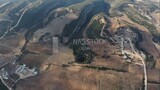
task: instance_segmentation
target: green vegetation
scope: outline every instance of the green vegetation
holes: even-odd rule
[[[154,11],[159,9],[160,8],[158,3],[151,3],[147,1],[144,1],[148,3],[145,3],[141,2],[140,4],[141,6],[145,6],[145,8],[151,12],[155,12]]]
[[[67,64],[62,64],[62,67],[69,67],[69,65]]]
[[[105,2],[110,4],[111,5],[111,9],[117,8],[123,4],[126,3],[132,3],[134,1],[132,0],[104,0]]]
[[[150,22],[148,18],[142,15],[138,12],[134,10],[134,9],[129,7],[129,6],[124,5],[122,6],[121,7],[121,11],[123,11],[128,17],[129,18],[133,21],[133,22],[138,23],[138,24],[143,26],[149,30],[151,34],[156,35],[160,35],[160,33],[158,33],[156,32],[156,28],[152,23],[148,23]]]
[[[25,2],[21,3],[19,3],[21,4],[16,7],[10,12],[9,11],[9,15],[12,19],[13,21],[14,19],[14,25],[18,20],[19,18],[20,17],[15,14],[17,13],[22,9],[25,7],[26,7],[27,3]]]
[[[82,43],[76,44],[73,43],[73,39],[81,39],[83,38],[83,34],[85,29],[92,18],[93,16],[99,13],[102,13],[103,12],[108,15],[109,14],[108,11],[110,7],[109,5],[101,1],[97,0],[92,4],[89,4],[82,8],[81,13],[80,12],[79,18],[71,22],[70,24],[66,25],[64,30],[62,34],[62,36],[67,37],[71,38],[70,39],[67,44],[69,44],[70,48],[73,49],[76,62],[81,63],[91,63],[91,62],[96,54],[90,49],[89,50],[89,46],[85,45],[80,44]],[[94,22],[94,25],[92,26],[95,30],[96,28],[98,32],[95,33],[93,34],[98,35],[97,33],[99,33],[100,29],[102,28],[102,24],[100,25],[99,26],[99,22]],[[86,14],[85,22],[84,20],[83,24],[81,21],[82,24],[77,25],[79,24],[77,23],[82,20],[83,20],[84,16],[84,14]],[[79,26],[79,29],[76,30],[78,31],[74,33],[72,32],[75,30],[75,27],[78,25]],[[70,33],[73,33],[73,35],[70,37],[70,35],[72,34]],[[89,10],[89,9],[91,8],[91,10],[90,11],[86,11]],[[93,7],[93,8],[90,7],[94,6]],[[87,12],[88,12],[87,15],[86,12]],[[92,33],[91,37],[93,35]]]
[[[78,63],[82,63],[87,64],[91,63],[93,59],[96,55],[91,49],[86,49],[87,47],[90,48],[88,46],[80,44],[81,43],[77,44],[73,44],[73,43],[69,46],[73,49],[73,53],[75,57],[76,62]]]
[[[99,24],[101,23],[97,20],[94,20],[92,24],[90,26],[86,32],[88,38],[94,39],[99,38],[101,38],[100,33],[103,26],[103,24]]]
[[[7,21],[4,21],[0,22],[0,37],[7,31],[9,26],[10,26],[11,23]]]
[[[74,20],[70,23],[66,25],[64,30],[63,31],[62,35],[65,37],[69,37],[73,31],[74,31],[76,27],[79,23],[78,22],[82,20],[83,20],[84,16],[84,15],[86,12],[85,13],[86,9],[87,9],[91,6],[89,5],[88,5],[84,7],[79,16],[78,19]],[[87,24],[90,20],[91,19],[89,15],[86,16],[88,16],[87,19],[84,23],[80,28],[83,29],[86,27]],[[83,30],[80,30],[82,31],[78,34],[80,35],[73,35],[72,38],[83,38],[82,37]],[[88,21],[87,22],[87,20],[88,20]],[[78,36],[79,37],[77,37],[77,36]]]
[[[122,15],[118,13],[119,9],[119,7],[123,4],[128,3],[132,3],[134,1],[132,0],[104,0],[105,2],[110,4],[111,5],[110,14],[111,17],[121,16]]]
[[[8,3],[8,4],[0,8],[0,14],[6,13],[5,12],[9,6],[14,5],[12,3]]]
[[[148,56],[146,58],[147,66],[151,68],[154,68],[156,64],[156,61],[153,56],[149,55],[145,55]]]
[[[150,3],[148,6],[149,10],[152,12],[156,10],[158,10],[159,7],[157,5]]]
[[[105,15],[109,15],[109,12],[108,11],[110,7],[109,5],[105,3],[100,1],[97,1],[93,3],[94,5],[93,9],[90,10],[87,14],[86,21],[83,21],[85,22],[81,25],[78,33],[75,34],[77,35],[73,35],[72,38],[80,38],[81,37],[82,39],[82,34],[87,25],[93,16],[97,14],[103,12],[107,14]],[[62,34],[63,36],[67,37],[71,36],[70,35],[73,31],[77,25],[79,21],[83,18],[85,18],[83,16],[86,12],[85,13],[86,9],[87,9],[93,6],[90,4],[86,6],[82,9],[78,19],[75,20],[70,23],[71,24],[66,25],[64,30]]]
[[[127,71],[122,69],[118,69],[106,67],[93,66],[85,66],[86,68],[90,68],[100,70],[104,71],[108,70],[112,70],[118,72],[127,72]]]
[[[149,23],[147,22],[149,21],[142,20],[144,21],[139,21],[141,20],[137,18],[130,14],[127,14],[128,18],[129,18],[134,22],[139,24],[147,28],[153,35],[157,35],[158,34],[159,36],[159,33],[156,32],[156,28],[153,24]]]
[[[71,6],[68,7],[70,8],[77,11],[78,9],[80,11],[85,7],[92,2],[99,1],[101,1],[99,0],[84,0],[83,2],[75,4]],[[101,0],[102,1],[104,0]]]

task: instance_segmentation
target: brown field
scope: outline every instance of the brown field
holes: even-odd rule
[[[160,69],[160,59],[159,57],[156,61],[156,66],[154,66],[158,69]]]
[[[41,44],[37,42],[35,43],[28,43],[25,50],[30,51],[28,52],[39,53],[48,53],[52,54],[52,45],[50,44]]]
[[[10,36],[3,38],[5,39],[0,40],[0,54],[8,54],[14,52],[16,54],[17,53],[18,55],[25,42],[24,37],[21,35],[12,35]]]
[[[74,69],[78,67],[76,66],[72,66],[63,68],[58,66],[54,66],[52,70],[44,72],[37,76],[33,78],[29,78],[24,80],[21,80],[18,84],[17,82],[17,86],[16,90],[137,90],[141,88],[142,86],[142,77],[128,73],[120,73],[112,71],[99,71],[92,69],[82,68]]]
[[[40,45],[35,43],[33,44],[28,44],[27,48],[25,49],[30,52],[25,54],[24,54],[21,59],[20,62],[21,60],[24,64],[25,63],[30,66],[34,67],[34,65],[39,67],[46,64],[54,64],[59,65],[66,64],[71,61],[74,61],[74,58],[73,51],[67,47],[63,46],[64,45],[59,44],[59,48],[57,53],[54,53],[52,49],[53,48],[49,48],[46,46]],[[47,54],[44,52],[49,52],[53,54]],[[48,48],[45,48],[46,47]]]
[[[148,90],[160,90],[160,84],[155,84],[149,83],[148,86]]]
[[[153,82],[151,81],[158,83],[160,83],[160,70],[158,69],[154,69],[156,68],[152,69],[149,69],[147,70],[148,74],[148,81],[150,81]]]
[[[24,54],[20,60],[20,62],[24,63],[30,67],[35,67],[39,68],[45,61],[48,57],[47,55],[43,54]]]
[[[123,60],[119,59],[118,55],[117,57],[112,57],[105,59],[99,58],[95,58],[93,62],[92,61],[91,65],[96,66],[105,67],[117,69],[121,69],[127,71],[128,71],[128,66],[130,65]]]
[[[48,59],[47,58],[46,63],[50,63],[58,65],[66,64],[71,61],[75,61],[75,58],[73,54],[73,51],[69,48],[60,44],[59,43],[59,48],[57,53],[53,53],[53,55],[50,55]]]

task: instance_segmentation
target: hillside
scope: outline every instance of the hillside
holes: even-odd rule
[[[157,0],[104,0],[26,0],[0,0],[0,78],[1,76],[0,89],[5,88],[17,90],[160,90],[160,49],[160,8]]]

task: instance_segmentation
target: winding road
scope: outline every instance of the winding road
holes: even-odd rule
[[[0,4],[0,8],[4,7],[5,6],[11,2],[7,2],[5,3],[1,5]]]
[[[147,80],[148,82],[147,76],[147,72],[146,65],[145,61],[142,56],[139,55],[135,50],[132,43],[130,38],[127,38],[129,42],[133,52],[135,53],[135,57],[136,55],[141,61],[143,65],[144,73],[144,90],[147,90],[148,85]]]
[[[77,25],[71,34],[70,33],[69,40],[70,40],[74,33],[79,31],[80,27],[85,23],[87,16],[87,15],[89,12],[94,6],[92,3],[91,6],[86,9],[84,15],[82,12],[82,16],[81,21],[80,19]]]
[[[28,9],[24,9],[19,19],[16,24],[17,25],[15,25],[8,30],[3,34],[4,35],[0,37],[0,40],[4,38],[8,33],[10,31],[14,30],[14,28],[16,28],[19,24],[22,19],[23,16]]]

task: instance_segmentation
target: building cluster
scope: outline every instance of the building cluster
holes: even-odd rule
[[[117,35],[114,35],[113,39],[116,44],[118,48],[119,55],[123,56],[123,59],[127,61],[127,62],[131,62],[137,57],[134,55],[134,51],[138,51],[135,47],[133,43],[135,43],[136,42],[138,38],[137,34],[133,32],[133,31],[128,28],[119,28],[119,29],[116,34]]]
[[[10,90],[12,90],[13,87],[19,80],[27,78],[33,76],[37,75],[38,73],[35,69],[31,69],[24,64],[22,65],[18,64],[14,62],[10,62],[1,68],[0,69],[0,76],[1,80],[6,87]]]

